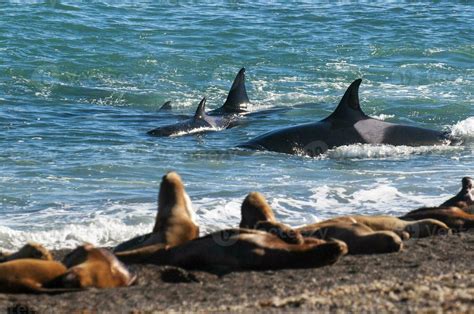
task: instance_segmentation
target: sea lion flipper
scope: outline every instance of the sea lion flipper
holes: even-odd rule
[[[17,285],[20,286],[21,286],[26,290],[24,291],[36,292],[40,292],[41,286],[42,285],[38,282],[29,278],[20,278],[18,281]]]
[[[146,242],[153,238],[154,234],[155,233],[150,233],[142,235],[141,235],[121,243],[116,246],[113,250],[114,253],[125,251],[129,251],[132,250],[137,249],[140,247],[146,246]]]
[[[265,231],[273,234],[285,242],[291,244],[300,244],[304,243],[303,236],[297,231],[281,223],[270,221],[260,221],[255,225],[255,229]]]
[[[141,263],[145,262],[148,258],[156,253],[161,250],[166,249],[167,245],[163,243],[156,244],[147,246],[132,250],[117,252],[116,251],[115,255],[120,261],[126,264],[130,264]]]

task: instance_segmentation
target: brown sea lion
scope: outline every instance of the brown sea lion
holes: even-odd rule
[[[25,258],[33,259],[37,259],[50,261],[53,260],[51,253],[43,246],[40,244],[31,242],[25,245],[18,251],[14,253],[8,254],[3,254],[0,258],[0,262],[6,262],[18,259],[27,259]]]
[[[64,258],[63,263],[69,268],[65,274],[48,283],[47,287],[50,288],[82,289],[94,287],[97,288],[109,288],[127,286],[131,285],[136,280],[136,276],[131,274],[127,269],[112,253],[105,249],[97,248],[90,244],[86,244],[79,247],[70,253]]]
[[[175,172],[168,172],[162,179],[158,200],[158,210],[154,227],[152,233],[136,237],[117,246],[114,250],[115,253],[125,251],[133,250],[154,245],[159,247],[180,245],[199,236],[199,228],[196,223],[194,217],[194,212],[191,201],[186,191],[179,175]]]
[[[55,261],[51,261],[36,259],[27,259],[17,259],[0,264],[0,293],[18,293],[41,292],[46,292],[44,289],[44,285],[56,278],[66,273],[67,269],[63,264]]]
[[[459,193],[453,197],[449,199],[438,207],[457,207],[463,210],[473,205],[474,205],[473,179],[469,177],[463,177],[462,180],[462,187]]]
[[[247,195],[241,207],[241,221],[239,225],[240,228],[255,229],[265,231],[276,235],[285,242],[295,244],[300,244],[304,242],[304,240],[300,233],[290,227],[276,221],[273,211],[263,195],[258,192],[252,192]]]
[[[431,219],[435,219],[444,223],[450,228],[456,231],[466,231],[470,229],[474,228],[474,215],[467,213],[463,210],[457,207],[433,207],[431,208],[421,208],[410,212],[399,218],[403,220],[410,220]]]
[[[263,195],[258,192],[252,192],[247,195],[242,204],[241,209],[241,220],[239,226],[241,228],[253,229],[259,221],[265,221],[276,222],[276,220],[273,211]]]
[[[445,224],[437,220],[431,219],[425,219],[414,221],[408,221],[402,220],[396,217],[388,216],[369,216],[356,215],[352,216],[345,216],[354,220],[355,222],[366,225],[375,231],[392,231],[399,235],[403,240],[407,240],[409,238],[421,238],[439,234],[445,234],[449,233],[449,227]]]
[[[339,258],[347,252],[347,245],[340,241],[327,241],[316,239],[309,239],[303,244],[290,244],[283,241],[278,237],[270,233],[258,230],[242,229],[228,229],[209,234],[181,245],[157,251],[144,259],[145,263],[161,265],[171,265],[191,269],[199,269],[211,271],[226,272],[240,270],[261,270],[291,268],[301,268],[318,267],[335,263]]]
[[[296,229],[305,237],[313,237],[321,239],[336,239],[344,242],[348,245],[349,254],[372,254],[398,252],[403,247],[402,240],[397,234],[391,231],[375,231],[363,224],[350,222],[353,218],[347,218],[347,221],[327,221],[301,227]]]

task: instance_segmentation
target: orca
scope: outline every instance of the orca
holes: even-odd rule
[[[247,113],[247,106],[250,102],[247,93],[245,83],[245,68],[241,68],[237,74],[230,89],[225,102],[222,106],[216,109],[212,110],[207,114],[211,115],[221,115],[238,114]],[[170,101],[166,101],[158,110],[160,112],[170,112],[173,108]]]
[[[245,68],[241,68],[237,74],[230,89],[226,100],[224,104],[219,108],[213,110],[208,113],[211,115],[218,115],[241,114],[247,112],[247,106],[250,102],[247,93],[245,83]]]
[[[234,80],[224,104],[220,107],[207,113],[204,111],[206,100],[204,97],[199,105],[195,115],[177,123],[156,128],[147,132],[148,135],[157,136],[169,136],[181,134],[183,135],[191,133],[201,133],[212,130],[218,130],[230,128],[238,124],[238,119],[240,115],[246,113],[247,104],[250,103],[246,90],[245,83],[245,68],[241,68]],[[170,112],[172,107],[169,101],[162,105],[158,112]]]
[[[210,116],[205,112],[206,98],[204,97],[199,104],[197,109],[193,117],[176,123],[174,124],[162,126],[151,130],[147,132],[148,135],[162,137],[182,134],[199,133],[212,130],[229,128],[236,125],[236,118],[234,115],[218,116]]]
[[[357,79],[348,88],[334,112],[323,120],[284,128],[266,133],[238,146],[238,147],[259,150],[266,150],[290,154],[304,154],[313,157],[321,154],[330,149],[340,146],[360,143],[367,144],[381,144],[414,146],[433,145],[447,143],[453,140],[448,133],[419,127],[385,122],[368,116],[361,110],[358,92],[362,79]]]

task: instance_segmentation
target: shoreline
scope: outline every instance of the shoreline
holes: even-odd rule
[[[474,259],[474,231],[405,241],[403,250],[397,253],[374,255],[345,255],[334,265],[311,269],[290,269],[275,271],[250,271],[236,272],[221,276],[199,271],[187,271],[175,267],[147,265],[129,265],[129,269],[138,275],[137,284],[129,288],[99,289],[53,295],[39,294],[0,294],[0,310],[5,311],[15,309],[24,313],[32,312],[101,311],[129,312],[137,311],[254,311],[259,309],[269,311],[300,311],[305,310],[332,311],[390,311],[437,311],[466,312],[474,307],[474,269],[471,264]],[[55,259],[59,259],[71,250],[54,250]]]

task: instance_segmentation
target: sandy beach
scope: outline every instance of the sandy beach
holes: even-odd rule
[[[370,311],[385,312],[415,311],[430,312],[468,312],[474,309],[474,270],[472,266],[474,242],[474,232],[405,241],[403,250],[397,253],[378,255],[346,256],[334,265],[315,269],[306,269],[257,272],[253,271],[237,272],[219,276],[204,272],[188,271],[168,266],[134,265],[129,267],[139,275],[137,284],[129,288],[107,289],[102,290],[92,289],[87,291],[54,295],[16,295],[0,294],[0,310],[31,312],[131,312],[154,311],[247,311],[262,310],[276,312],[285,311],[366,312]],[[54,251],[56,258],[61,258],[68,250]]]

